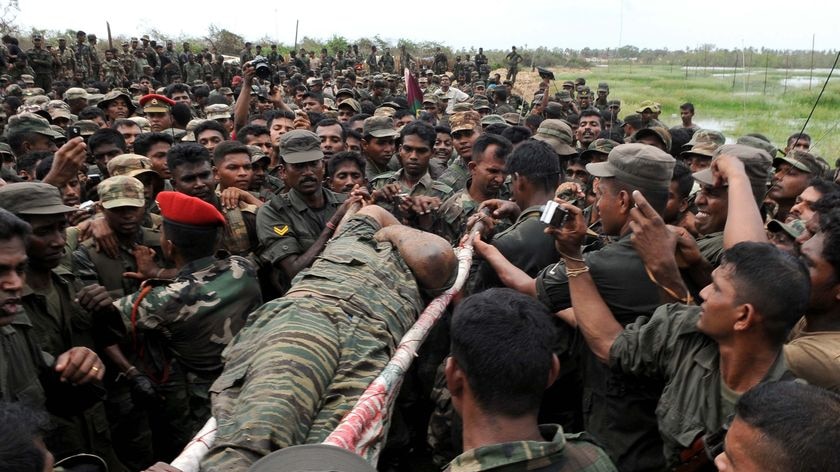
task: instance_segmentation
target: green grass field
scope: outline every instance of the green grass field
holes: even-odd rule
[[[587,70],[573,69],[553,69],[559,88],[561,81],[584,77],[594,93],[599,82],[607,82],[610,87],[610,98],[622,100],[622,116],[632,113],[642,100],[653,100],[663,105],[660,120],[671,126],[680,124],[679,105],[687,101],[693,103],[696,109],[695,122],[701,126],[720,130],[732,141],[748,133],[761,133],[769,137],[777,147],[784,148],[787,136],[801,130],[828,74],[828,69],[815,70],[810,91],[808,85],[810,71],[801,69],[787,71],[787,88],[785,84],[785,69],[771,69],[767,72],[765,89],[765,69],[751,68],[748,74],[740,68],[733,79],[733,68],[712,70],[700,68],[687,70],[680,66],[645,66],[618,64],[607,66],[598,66]],[[805,131],[812,136],[812,150],[833,164],[840,154],[840,69],[835,71]],[[536,73],[524,68],[517,78],[517,87],[524,96],[531,97],[540,79]]]

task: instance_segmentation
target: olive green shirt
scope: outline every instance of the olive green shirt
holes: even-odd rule
[[[723,243],[723,232],[721,231],[702,236],[696,240],[701,255],[715,268],[720,265],[724,250]]]
[[[402,178],[404,170],[402,169],[395,171],[382,174],[373,179],[370,184],[372,190],[377,190],[381,189],[387,185],[395,183],[400,185],[400,193],[406,194],[411,197],[422,196],[436,197],[443,200],[452,194],[452,190],[449,186],[433,180],[427,171],[416,184],[410,187],[403,182]],[[396,215],[399,211],[398,207],[391,201],[379,202],[377,204],[392,213]]]
[[[734,412],[735,398],[726,398],[722,388],[719,346],[715,341],[698,330],[697,323],[702,311],[700,307],[677,304],[671,304],[658,307],[650,317],[644,316],[627,326],[614,342],[610,351],[610,366],[614,371],[629,375],[661,379],[665,384],[656,411],[659,427],[664,443],[664,453],[669,466],[678,463],[680,451],[690,446],[699,435],[717,432]],[[777,360],[763,378],[763,382],[785,380],[793,377],[788,371],[783,355],[780,351]]]

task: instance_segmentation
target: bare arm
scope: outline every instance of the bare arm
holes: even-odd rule
[[[475,248],[492,267],[504,285],[526,295],[536,297],[536,281],[523,271],[506,259],[496,247],[482,241],[478,235],[476,235],[473,242]]]
[[[247,124],[250,110],[251,96],[250,98],[251,86],[255,73],[255,67],[248,62],[243,65],[243,82],[239,96],[236,101],[234,111],[234,130],[238,130]]]
[[[712,161],[712,169],[715,176],[716,184],[723,182],[728,183],[728,211],[724,234],[723,246],[726,250],[738,243],[748,241],[768,243],[763,220],[751,189],[751,185],[743,164],[739,159],[730,155],[722,154]]]

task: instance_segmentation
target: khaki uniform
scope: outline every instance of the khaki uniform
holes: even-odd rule
[[[805,379],[808,383],[840,393],[840,332],[835,331],[812,332],[807,330],[807,321],[803,318],[793,329],[790,336],[790,340],[784,347],[785,359],[792,373],[798,378]]]

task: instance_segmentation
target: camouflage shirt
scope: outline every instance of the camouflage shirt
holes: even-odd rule
[[[386,173],[378,176],[371,181],[371,186],[372,190],[377,190],[382,188],[387,185],[395,183],[400,184],[400,192],[412,197],[417,196],[423,196],[436,197],[443,200],[452,194],[452,190],[449,186],[433,180],[427,171],[416,184],[410,187],[402,181],[403,169],[393,172]],[[399,211],[392,202],[380,202],[379,205],[392,213]]]
[[[221,352],[245,323],[248,315],[262,303],[255,265],[246,258],[235,256],[220,258],[210,256],[192,262],[183,267],[173,280],[150,279],[143,283],[141,290],[117,300],[113,303],[121,313],[129,334],[140,331],[159,336],[169,354],[176,359],[188,371],[200,374],[216,376],[222,369]],[[138,302],[136,314],[132,308]]]
[[[465,189],[468,180],[470,176],[467,165],[462,158],[456,157],[439,178],[438,181],[450,187],[454,191],[459,191]]]
[[[541,472],[612,472],[617,470],[604,451],[586,437],[586,433],[572,434],[565,434],[559,425],[540,425],[540,433],[546,441],[522,441],[490,445],[467,451],[458,456],[445,468],[443,472],[474,472],[485,471],[508,472]]]

